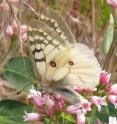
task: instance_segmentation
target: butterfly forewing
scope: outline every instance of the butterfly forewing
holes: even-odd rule
[[[51,10],[53,9],[47,7],[45,8],[42,7],[40,10],[40,17],[39,17],[41,21],[42,21],[55,31],[56,31],[61,38],[66,41],[70,43],[71,44],[75,43],[76,42],[68,26],[65,22],[64,20],[59,13],[54,10]]]
[[[42,22],[38,20],[32,20],[29,24],[28,32],[29,36],[29,44],[31,52],[33,56],[34,61],[42,78],[43,78],[45,71],[47,63],[51,61],[54,56],[61,51],[62,51],[68,48],[72,47],[72,45],[60,38],[60,36],[54,31],[45,24]]]

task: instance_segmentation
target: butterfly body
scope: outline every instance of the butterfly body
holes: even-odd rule
[[[32,19],[30,23],[29,24],[28,32],[29,36],[29,46],[33,61],[37,71],[40,76],[40,81],[47,91],[52,92],[56,92],[68,97],[74,94],[77,94],[73,90],[75,86],[80,86],[84,88],[95,88],[99,82],[100,71],[101,71],[99,64],[97,60],[90,49],[85,45],[76,42],[72,34],[66,24],[63,20],[61,16],[52,10],[48,8],[49,9],[42,9],[42,13],[40,13],[40,19]]]

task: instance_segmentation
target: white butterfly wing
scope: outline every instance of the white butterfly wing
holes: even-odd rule
[[[40,80],[44,80],[44,79],[47,63],[50,62],[55,55],[60,52],[71,47],[73,47],[73,46],[72,42],[71,44],[67,41],[65,41],[61,38],[60,37],[55,31],[50,28],[45,24],[42,22],[38,20],[32,20],[29,24],[28,30],[29,40],[29,45],[33,59],[35,63],[37,68],[38,68],[38,72],[40,73],[42,79]]]
[[[74,62],[74,66],[70,67],[70,72],[67,76],[66,79],[69,84],[71,87],[80,86],[84,88],[93,88],[97,86],[98,83],[99,85],[99,81],[101,69],[99,64],[96,58],[91,50],[85,45],[78,43],[76,49],[74,49],[72,54],[70,55],[74,56],[70,59]]]

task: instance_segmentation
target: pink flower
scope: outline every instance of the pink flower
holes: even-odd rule
[[[25,122],[26,121],[38,121],[40,119],[40,115],[37,113],[27,113],[25,110],[25,115],[23,117]]]
[[[77,120],[76,124],[85,124],[85,115],[82,113],[78,114],[77,115]]]
[[[82,104],[82,108],[86,111],[91,111],[91,102],[87,102]]]
[[[27,29],[28,31],[27,26],[28,25],[21,25],[20,30],[21,39],[24,43],[25,42],[28,40]]]
[[[27,29],[27,25],[21,25],[20,30],[21,35],[22,34],[27,32],[28,28]]]
[[[102,124],[102,123],[98,118],[96,124]]]
[[[102,110],[101,109],[101,105],[106,105],[106,102],[103,100],[105,99],[97,96],[92,96],[91,98],[91,102],[98,107],[98,111]]]
[[[5,2],[4,2],[0,4],[0,8],[1,12],[4,11],[8,11],[9,9],[9,5]]]
[[[110,95],[107,97],[109,101],[113,104],[114,104],[115,107],[117,107],[117,96],[113,95]]]
[[[31,98],[36,106],[38,107],[42,107],[43,105],[43,99],[41,95],[41,92],[37,91],[33,89],[32,89],[28,92],[30,92],[28,96],[28,100],[29,99]]]
[[[15,19],[13,20],[12,21],[11,25],[14,31],[15,32],[17,28],[17,23]]]
[[[67,107],[65,111],[71,114],[77,114],[76,124],[85,124],[85,115],[86,111],[82,108],[78,105],[80,104],[75,104],[77,105],[72,105]]]
[[[53,113],[53,111],[54,103],[52,99],[51,99],[49,95],[44,95],[43,100],[44,104],[47,106],[47,110],[46,112],[50,117]]]
[[[106,85],[106,89],[109,93],[110,92],[112,84],[113,83],[109,83]]]
[[[27,33],[23,33],[21,36],[21,40],[24,42],[26,42],[28,40],[28,36]]]
[[[78,86],[74,88],[75,91],[79,93],[81,93],[83,91],[83,87]]]
[[[58,111],[62,109],[64,105],[65,101],[63,97],[59,95],[55,95],[57,96],[54,96],[55,104],[55,106]]]
[[[112,85],[110,89],[110,93],[112,93],[112,94],[117,96],[117,84],[113,84],[115,85]]]
[[[79,104],[75,104],[77,105],[72,105],[67,107],[65,111],[71,114],[75,114],[80,112],[81,111],[80,108]]]
[[[8,25],[6,29],[6,34],[10,37],[12,37],[14,33],[13,28],[11,25]]]
[[[100,83],[104,84],[108,84],[109,83],[111,74],[109,74],[106,72],[102,72],[100,76]]]
[[[117,8],[117,0],[107,0],[107,3],[112,6],[112,7]]]
[[[42,107],[43,105],[43,101],[41,97],[32,96],[34,97],[32,97],[33,99],[34,104],[38,107]]]

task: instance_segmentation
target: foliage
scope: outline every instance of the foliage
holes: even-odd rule
[[[28,123],[24,122],[22,118],[23,118],[22,115],[24,114],[24,110],[31,111],[32,111],[32,107],[31,106],[27,106],[27,105],[22,103],[18,101],[12,100],[4,100],[0,102],[0,123],[3,124],[17,124],[15,123],[20,124],[26,124]]]
[[[102,47],[103,45],[103,51],[106,55],[108,53],[113,40],[114,26],[114,20],[112,14],[110,16],[110,21],[106,31],[104,35],[103,42]]]
[[[32,81],[34,81],[34,74],[33,67],[31,63],[31,60],[27,57],[18,56],[18,57],[13,58],[9,61],[5,67],[5,69],[4,76],[6,80],[7,80],[13,85],[18,89],[16,90],[20,90],[23,89],[26,85],[28,89],[31,87]]]

